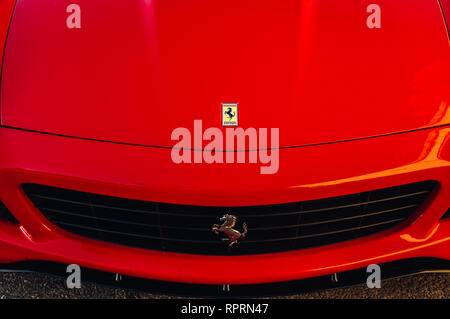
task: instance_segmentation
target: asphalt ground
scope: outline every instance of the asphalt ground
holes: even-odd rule
[[[144,292],[119,289],[84,283],[80,289],[67,289],[65,279],[40,274],[26,273],[0,273],[0,299],[19,299],[23,298],[32,299],[67,299],[71,298],[82,299],[127,299],[151,299],[174,298]],[[383,281],[380,289],[369,289],[366,285],[362,285],[291,296],[281,296],[277,298],[320,299],[364,299],[368,298],[379,299],[450,299],[450,273],[426,273],[393,279]]]

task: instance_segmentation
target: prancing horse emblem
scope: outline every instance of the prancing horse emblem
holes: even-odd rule
[[[247,226],[245,222],[242,224],[243,232],[239,232],[238,230],[233,229],[236,223],[237,218],[232,215],[226,214],[218,220],[224,223],[220,225],[216,224],[213,225],[212,230],[215,234],[219,234],[219,232],[226,234],[229,238],[222,238],[223,241],[231,241],[228,247],[230,247],[237,243],[238,239],[244,238],[247,233]]]
[[[236,112],[233,112],[231,107],[228,107],[227,111],[226,111],[223,113],[227,115],[229,120],[232,120],[234,116],[235,117],[236,116]]]

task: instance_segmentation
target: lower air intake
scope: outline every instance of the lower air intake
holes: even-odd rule
[[[52,223],[69,232],[85,237],[101,241],[153,250],[208,255],[239,255],[283,252],[333,244],[367,236],[390,229],[403,223],[413,214],[438,184],[435,180],[410,184],[343,196],[300,202],[258,206],[226,207],[184,205],[152,202],[113,197],[34,184],[23,184],[26,193],[36,206]],[[248,232],[245,238],[230,249],[211,230],[212,225],[219,223],[219,217],[227,213],[235,215],[238,219],[235,229],[241,231],[243,220],[248,226]]]
[[[18,222],[16,219],[4,204],[0,201],[0,220],[6,220],[10,222],[18,224]]]

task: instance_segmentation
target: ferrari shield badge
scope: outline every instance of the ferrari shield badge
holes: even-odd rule
[[[238,126],[238,104],[236,103],[222,103],[222,126]]]
[[[233,228],[235,227],[237,218],[232,215],[226,214],[218,220],[223,224],[213,224],[212,231],[216,234],[222,233],[228,236],[228,238],[222,238],[223,241],[228,241],[230,242],[228,246],[230,247],[237,243],[241,239],[245,238],[247,231],[247,226],[245,222],[242,225],[243,230],[241,232]]]

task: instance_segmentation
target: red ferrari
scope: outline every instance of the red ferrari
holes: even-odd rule
[[[450,270],[450,79],[449,0],[370,1],[262,0],[95,0],[1,0],[0,5],[1,90],[0,105],[0,268],[10,270],[26,269],[64,275],[68,264],[80,265],[82,280],[106,282],[125,287],[141,286],[161,293],[185,292],[203,295],[262,295],[294,292],[310,287],[329,287],[366,281],[368,265],[379,264],[382,278],[419,272]]]

